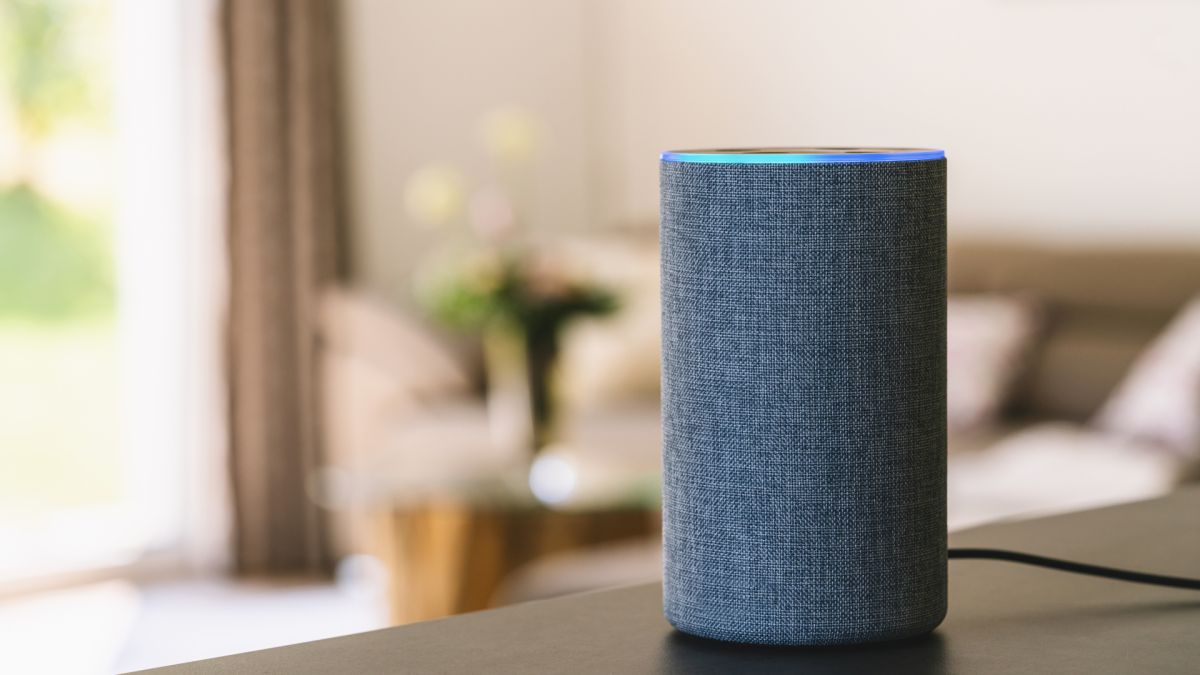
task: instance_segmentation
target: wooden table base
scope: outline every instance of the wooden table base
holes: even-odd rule
[[[381,514],[380,554],[389,570],[391,619],[397,624],[411,623],[490,607],[499,585],[517,568],[545,555],[605,543],[653,535],[660,529],[660,516],[656,510],[636,509],[592,511],[552,511],[534,504],[514,505],[475,504],[459,501],[442,501],[394,510]]]

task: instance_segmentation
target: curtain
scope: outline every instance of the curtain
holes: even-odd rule
[[[338,234],[342,211],[338,178],[338,134],[334,0],[224,0],[221,7],[229,145],[229,231],[230,295],[228,341],[230,397],[230,456],[234,509],[234,558],[238,571],[247,574],[303,573],[327,569],[330,562],[326,519],[308,495],[307,486],[321,460],[317,360],[317,302],[320,291],[340,277]]]

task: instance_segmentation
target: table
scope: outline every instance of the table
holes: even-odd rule
[[[389,574],[389,607],[393,624],[405,624],[489,608],[504,580],[523,565],[546,555],[601,544],[632,540],[655,535],[660,529],[659,509],[629,505],[610,508],[563,511],[550,510],[531,500],[476,503],[462,500],[439,500],[392,509],[379,514],[375,547]]]
[[[168,675],[254,673],[799,673],[1200,673],[1200,593],[1119,582],[994,561],[955,560],[950,563],[950,611],[944,624],[929,636],[897,643],[841,648],[781,648],[736,646],[693,638],[674,631],[661,616],[661,586],[654,584],[566,597],[343,637],[158,669]],[[986,526],[953,535],[951,545],[1006,548],[1182,576],[1200,576],[1200,488],[1193,487],[1156,500],[1034,520]]]

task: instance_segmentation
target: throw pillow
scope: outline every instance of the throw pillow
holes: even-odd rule
[[[1154,340],[1136,360],[1128,373],[1099,411],[1095,423],[1101,429],[1139,440],[1151,442],[1182,456],[1193,457],[1200,454],[1200,295],[1182,308],[1160,336]]]
[[[1019,297],[979,295],[975,296],[952,296],[948,303],[947,326],[947,396],[948,424],[952,430],[967,431],[988,425],[993,422],[1007,401],[1021,369],[1024,365],[1034,341],[1039,317],[1033,302]]]

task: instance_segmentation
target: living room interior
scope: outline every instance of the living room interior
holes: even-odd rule
[[[948,162],[948,530],[1161,497],[1200,478],[1200,40],[1200,7],[1190,3],[1052,0],[723,2],[600,0],[299,0],[277,4],[233,0],[0,0],[0,441],[0,671],[70,673],[125,672],[661,579],[659,156],[665,149],[797,145],[944,148]]]

